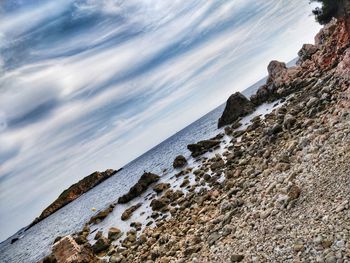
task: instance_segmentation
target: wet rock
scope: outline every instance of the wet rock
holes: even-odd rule
[[[122,233],[120,229],[115,227],[111,227],[109,230],[108,234],[108,238],[110,241],[114,241],[121,237]]]
[[[168,183],[159,183],[161,184],[157,184],[153,189],[155,192],[159,194],[160,193],[170,188],[170,184]]]
[[[131,188],[128,193],[122,196],[118,199],[118,203],[119,203],[123,204],[128,202],[142,194],[144,192],[145,192],[149,185],[150,185],[155,182],[156,182],[161,178],[157,175],[152,173],[145,172],[141,177],[137,183],[132,187]]]
[[[94,240],[98,240],[103,234],[103,232],[101,231],[97,231],[96,236],[95,234]]]
[[[219,120],[218,125],[219,128],[226,125],[233,123],[240,117],[246,116],[247,115],[254,111],[255,108],[252,102],[249,101],[245,96],[238,92],[234,93],[236,94],[231,95],[227,101],[226,106],[222,115]]]
[[[139,203],[137,204],[133,206],[132,206],[124,211],[121,216],[121,219],[124,221],[129,219],[136,210],[140,207],[141,207],[142,203]]]
[[[187,163],[187,162],[186,158],[182,155],[178,155],[175,159],[173,163],[173,167],[176,168],[180,168],[186,165]]]
[[[107,250],[109,248],[110,244],[110,242],[106,237],[102,236],[101,236],[92,247],[93,252],[96,254],[100,253]]]
[[[210,150],[210,149],[219,145],[220,144],[220,140],[204,140],[194,144],[190,144],[187,146],[188,150],[190,150],[192,154],[190,154],[194,157],[198,157],[198,156],[203,154]]]
[[[164,199],[155,199],[151,201],[150,205],[154,211],[160,210],[160,209],[164,208],[167,204]]]
[[[113,210],[113,208],[112,207],[108,207],[108,208],[102,211],[101,211],[94,216],[92,217],[91,218],[89,222],[91,224],[96,224],[100,222],[108,216]]]

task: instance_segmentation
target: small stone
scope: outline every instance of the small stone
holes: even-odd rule
[[[275,226],[276,230],[282,230],[284,226],[282,225],[277,225]]]
[[[236,262],[240,262],[244,259],[244,255],[239,254],[236,254],[232,255],[230,259],[231,261],[231,263]]]

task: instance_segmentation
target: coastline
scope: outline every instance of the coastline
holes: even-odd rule
[[[95,239],[97,232],[94,224],[99,224],[113,212],[114,207],[109,207],[105,217],[98,221],[87,225],[79,232],[55,241],[53,254],[42,262],[56,262],[60,249],[71,243],[78,249],[73,251],[75,256],[88,262],[100,262],[106,255],[110,262],[263,262],[293,262],[314,256],[330,262],[350,259],[349,238],[350,221],[348,196],[350,196],[348,160],[350,156],[349,103],[350,99],[348,58],[350,53],[349,46],[349,36],[342,31],[342,21],[333,22],[321,31],[317,38],[324,38],[326,42],[318,42],[318,50],[301,59],[297,68],[288,68],[282,63],[274,62],[266,85],[262,86],[251,100],[257,107],[268,102],[273,104],[281,98],[284,102],[274,107],[270,113],[249,119],[250,123],[241,127],[232,126],[215,139],[220,143],[209,147],[178,172],[171,187],[146,196],[152,205],[151,220],[153,224],[146,226],[141,222],[132,222],[131,229],[124,233],[116,226],[108,231],[107,237],[102,233]],[[145,188],[152,190],[158,183],[152,182]],[[328,45],[338,40],[335,49]],[[329,59],[329,51],[333,56],[335,60]],[[272,82],[274,89],[268,89]]]

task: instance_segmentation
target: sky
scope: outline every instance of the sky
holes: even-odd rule
[[[313,43],[314,36],[320,28],[314,21],[308,0],[147,0],[2,0],[0,4],[0,241],[4,239],[29,223],[67,187],[94,171],[111,168],[118,169],[221,104],[235,91],[242,91],[265,76],[267,64],[273,59],[287,62],[295,58],[303,43]]]

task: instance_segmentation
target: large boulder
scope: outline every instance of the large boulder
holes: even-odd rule
[[[55,243],[53,247],[52,254],[50,257],[55,259],[57,263],[81,263],[96,262],[96,258],[93,253],[90,247],[88,246],[78,245],[72,236],[69,235],[62,238],[57,242]]]
[[[318,47],[314,45],[310,44],[304,44],[300,50],[299,49],[298,56],[299,58],[297,64],[300,64],[305,61],[311,59],[312,55],[316,53],[318,51]]]
[[[187,162],[186,158],[182,155],[178,155],[175,159],[173,163],[173,167],[176,168],[180,168],[186,165],[187,163]]]
[[[236,94],[231,95],[227,101],[226,106],[222,115],[219,120],[218,125],[219,128],[223,127],[222,126],[230,124],[234,122],[240,117],[242,117],[249,114],[254,111],[255,108],[252,102],[249,101],[245,96],[238,92],[234,93]]]
[[[148,186],[155,182],[156,182],[161,178],[157,175],[152,173],[145,172],[141,177],[137,183],[132,187],[130,189],[128,193],[122,196],[118,199],[118,203],[122,204],[126,203],[130,201],[136,197],[140,196],[141,194],[147,190]]]

